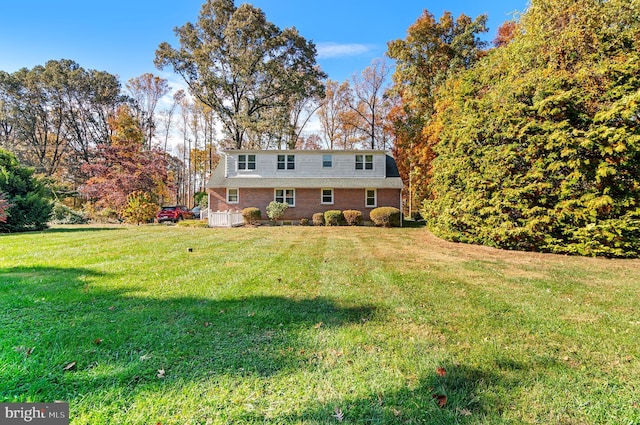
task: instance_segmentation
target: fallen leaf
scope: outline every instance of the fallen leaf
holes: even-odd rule
[[[98,338],[97,337],[94,341],[94,342],[96,345],[100,345],[103,341],[102,339]]]
[[[443,377],[446,376],[446,370],[444,368],[440,367],[439,366],[436,370],[436,374],[439,376]]]
[[[315,329],[319,329],[321,326],[322,328],[323,322],[320,322],[318,323],[314,326]]]
[[[165,370],[163,369],[158,369],[158,372],[157,377],[160,378],[164,378],[165,376]]]
[[[443,408],[446,404],[447,403],[447,399],[446,395],[434,394],[433,397],[436,401],[439,407]]]
[[[70,371],[76,368],[76,362],[74,361],[70,363],[66,365],[63,369],[65,371]]]
[[[334,416],[333,414],[332,416],[336,418],[338,422],[342,422],[344,419],[344,415],[341,409],[336,408]]]
[[[115,306],[111,306],[107,309],[110,311],[113,311],[115,308]]]
[[[472,412],[466,409],[462,409],[458,408],[455,410],[462,416],[471,416],[472,414]]]
[[[401,411],[397,409],[393,408],[391,410],[394,415],[395,416],[397,417],[401,415]]]
[[[212,324],[210,322],[204,322],[204,327],[208,327]]]
[[[26,348],[25,354],[26,356],[30,356],[33,352],[35,348],[36,347],[31,347],[27,349]]]

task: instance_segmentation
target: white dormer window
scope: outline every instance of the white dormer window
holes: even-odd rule
[[[277,155],[277,169],[280,170],[294,170],[295,168],[295,155]]]
[[[255,170],[256,168],[256,155],[254,154],[241,154],[239,155],[238,156],[238,170]]]
[[[322,164],[323,168],[332,168],[332,155],[330,154],[325,154],[323,155]]]
[[[355,169],[358,170],[372,170],[373,168],[373,155],[368,154],[364,155],[360,154],[356,154],[358,155],[355,155]]]

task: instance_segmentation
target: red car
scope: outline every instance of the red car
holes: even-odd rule
[[[157,213],[156,218],[159,223],[166,221],[170,221],[175,223],[184,219],[189,219],[193,218],[193,214],[184,206],[179,205],[177,206],[168,206],[162,207],[161,211]]]

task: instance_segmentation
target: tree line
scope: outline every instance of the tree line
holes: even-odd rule
[[[397,155],[405,178],[411,185],[410,195],[433,232],[447,239],[504,248],[585,255],[637,257],[640,250],[640,43],[640,2],[636,0],[533,0],[519,19],[502,26],[492,49],[484,49],[478,35],[485,31],[483,17],[472,20],[464,16],[454,20],[447,14],[438,22],[427,12],[408,30],[406,39],[390,42],[388,53],[397,61],[393,89],[402,99],[394,113]]]
[[[123,87],[118,77],[105,71],[87,70],[72,60],[51,60],[45,64],[11,73],[0,71],[0,148],[13,153],[19,161],[50,181],[55,196],[119,217],[132,190],[147,192],[154,203],[179,203],[193,206],[196,202],[196,194],[204,192],[207,178],[217,163],[219,149],[248,149],[391,148],[391,137],[386,118],[389,103],[384,95],[389,66],[385,61],[374,62],[371,67],[341,84],[328,80],[317,64],[315,45],[300,35],[295,28],[281,29],[269,21],[261,10],[248,4],[236,7],[233,0],[209,0],[203,5],[197,21],[175,29],[180,45],[177,49],[164,42],[157,48],[155,64],[159,69],[170,68],[184,79],[188,90],[172,90],[167,80],[149,73],[127,81]],[[320,134],[303,134],[304,128],[316,115],[322,129]]]

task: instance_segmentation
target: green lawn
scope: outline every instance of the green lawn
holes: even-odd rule
[[[610,260],[502,251],[440,241],[423,229],[280,227],[210,229],[151,225],[58,227],[44,232],[0,236],[0,402],[70,401],[71,424],[222,424],[226,423],[499,424],[640,424],[640,260]]]

